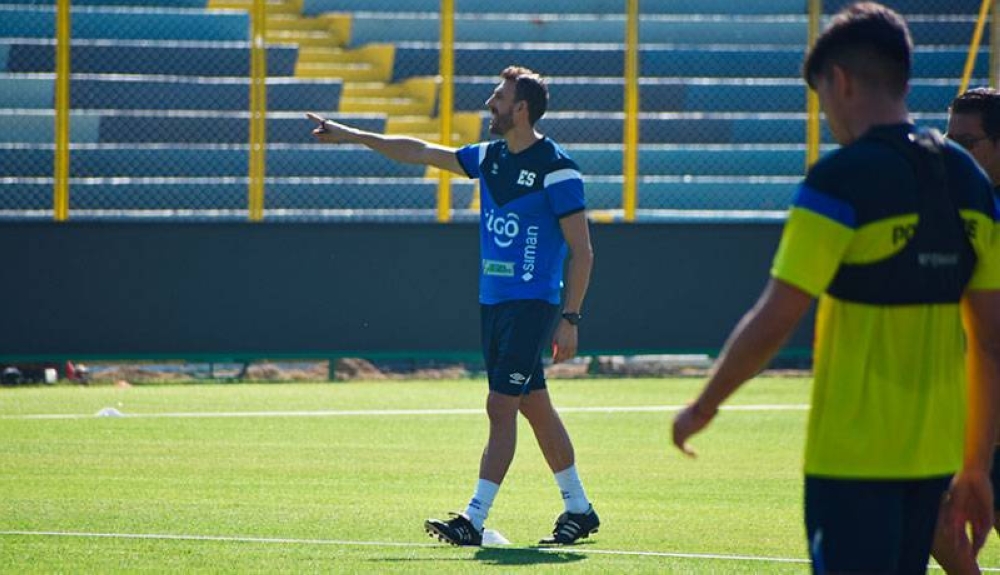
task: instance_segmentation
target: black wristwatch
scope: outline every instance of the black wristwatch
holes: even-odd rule
[[[574,326],[578,325],[582,318],[582,316],[580,313],[572,312],[565,312],[560,315],[564,319],[569,323]]]

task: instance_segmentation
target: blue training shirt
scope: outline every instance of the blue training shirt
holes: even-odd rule
[[[578,166],[553,140],[544,137],[517,155],[509,151],[505,140],[479,143],[459,148],[456,158],[470,178],[480,178],[480,234],[481,258],[479,299],[482,304],[494,304],[512,300],[539,299],[558,305],[562,286],[563,262],[568,250],[558,221],[562,218],[585,209],[583,182]]]

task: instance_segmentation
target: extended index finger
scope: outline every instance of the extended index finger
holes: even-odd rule
[[[315,122],[321,125],[327,120],[325,118],[317,114],[311,112],[307,112],[306,117]]]

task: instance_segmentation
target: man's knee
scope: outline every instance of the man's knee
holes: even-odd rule
[[[511,421],[516,421],[516,416],[518,412],[521,397],[492,392],[487,396],[487,406],[486,408],[489,419],[495,424]]]
[[[553,420],[559,418],[549,398],[547,391],[545,389],[533,391],[529,394],[522,397],[519,405],[519,409],[522,415],[531,422],[541,422]]]

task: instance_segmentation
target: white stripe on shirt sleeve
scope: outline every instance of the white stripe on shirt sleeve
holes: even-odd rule
[[[544,187],[548,187],[564,181],[575,179],[582,181],[582,174],[577,170],[570,169],[561,169],[547,174],[544,180]]]

